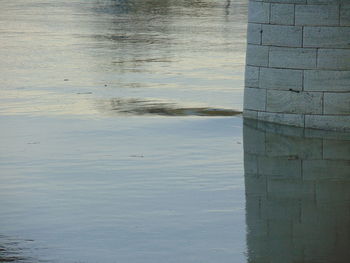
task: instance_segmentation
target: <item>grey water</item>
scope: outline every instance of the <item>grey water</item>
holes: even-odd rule
[[[349,161],[350,151],[348,134],[329,133],[243,121],[241,116],[242,106],[248,0],[0,0],[0,262],[99,263],[122,262],[135,263],[264,262],[349,262]]]
[[[241,119],[247,7],[247,1],[191,0],[0,0],[0,146],[0,262],[130,262],[245,262],[245,224],[242,131]]]
[[[243,73],[244,69],[247,1],[215,0],[192,1],[178,0],[104,0],[58,1],[20,0],[8,1],[2,0],[0,12],[0,34],[1,104],[0,113],[4,115],[62,115],[99,118],[114,113],[110,106],[117,99],[155,100],[159,103],[179,104],[179,107],[205,107],[242,110]]]

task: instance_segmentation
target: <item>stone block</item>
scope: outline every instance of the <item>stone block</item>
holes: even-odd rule
[[[265,89],[251,88],[245,88],[244,93],[244,109],[253,110],[257,110],[264,111],[266,106],[266,91]]]
[[[303,46],[306,47],[331,48],[350,48],[350,27],[304,27]]]
[[[340,160],[346,160],[350,161],[350,140],[324,140],[323,145],[323,159]]]
[[[303,113],[312,114],[322,114],[323,93],[317,92],[300,92],[286,91],[272,90],[268,90],[267,95],[266,110],[269,112],[295,113],[301,114]]]
[[[315,138],[320,138],[334,140],[350,140],[350,133],[346,132],[338,131],[333,131],[317,129],[304,129],[304,136],[310,138],[308,137]]]
[[[302,45],[302,27],[297,26],[275,25],[263,25],[262,28],[262,44],[265,45],[277,46],[290,47],[301,47]]]
[[[246,193],[246,207],[247,215],[246,219],[248,224],[251,225],[257,223],[261,218],[261,209],[262,205],[266,200],[266,198],[263,198],[259,196],[254,195],[250,195]],[[249,182],[251,181],[247,181],[247,183]]]
[[[247,233],[251,239],[253,236],[254,238],[255,239],[268,236],[267,235],[268,229],[268,225],[266,220],[262,220],[259,218],[254,218],[250,216],[250,213],[253,211],[249,209],[246,210],[249,211],[249,215],[246,216],[250,218],[247,221]],[[259,202],[257,201],[256,201],[257,203]]]
[[[252,175],[245,173],[245,190],[246,194],[250,196],[265,197],[267,196],[266,179],[266,177],[264,176],[256,175]]]
[[[258,112],[253,110],[246,110],[246,108],[243,112],[243,117],[249,119],[257,119],[258,117]]]
[[[343,26],[350,26],[350,4],[347,0],[343,2],[345,3],[341,5],[340,10],[340,25]]]
[[[324,25],[329,26],[334,26],[339,25],[339,16],[340,12],[339,9],[339,5],[313,5],[310,4],[306,5],[295,5],[295,25],[310,26],[320,26]]]
[[[268,66],[269,48],[268,46],[264,46],[248,44],[247,47],[246,64],[249,66]]]
[[[294,25],[294,13],[295,15],[294,9],[294,5],[292,4],[271,4],[271,11],[270,22],[271,24],[288,25]]]
[[[244,131],[243,129],[244,135],[244,139],[243,137],[244,143],[244,152],[247,153],[257,155],[265,155],[265,132],[262,131],[248,126],[244,126]]]
[[[310,4],[331,4],[335,5],[339,4],[348,3],[348,0],[308,0],[307,3]]]
[[[248,9],[249,17],[249,22],[254,23],[269,23],[270,11],[270,4],[268,3],[252,1],[251,2],[250,0]]]
[[[247,66],[246,65],[245,72],[245,86],[248,87],[259,87],[259,67]]]
[[[292,114],[282,113],[264,112],[258,112],[258,119],[262,121],[277,123],[287,125],[296,126],[300,127],[304,126],[304,116],[301,114]]]
[[[348,181],[332,181],[318,182],[316,185],[316,192],[317,202],[321,204],[322,203],[336,204],[341,203],[345,203],[350,201],[350,193],[349,189],[350,185],[350,181],[346,180]],[[350,175],[348,172],[347,176],[349,177]]]
[[[251,147],[247,147],[250,148],[246,151],[245,149],[244,156],[244,170],[245,174],[250,174],[254,175],[258,174],[258,170],[257,165],[258,167],[257,159],[257,155],[249,152],[251,152]],[[246,145],[243,146],[246,147]]]
[[[337,71],[315,70],[305,70],[304,73],[304,90],[309,91],[333,91],[335,92],[350,91],[350,71]]]
[[[350,115],[350,92],[348,93],[326,93],[325,91],[324,96],[324,114],[327,114],[332,115],[330,114],[339,115]]]
[[[261,45],[262,28],[262,24],[248,23],[247,36],[247,43],[250,44],[254,44]]]
[[[308,180],[317,181],[335,181],[339,180],[346,181],[350,182],[350,161],[334,160],[303,160],[303,180],[308,181]]]
[[[308,128],[318,129],[331,130],[346,131],[350,131],[350,116],[346,116],[326,115],[306,115],[305,118],[305,127]]]
[[[258,170],[260,175],[265,175],[272,178],[289,179],[296,178],[301,178],[301,160],[290,159],[285,157],[275,157],[259,156],[258,159]]]
[[[302,70],[281,69],[269,68],[260,68],[260,77],[259,82],[261,88],[269,89],[288,90],[292,89],[298,91],[302,90],[303,74]]]
[[[300,207],[299,200],[315,200],[315,186],[314,182],[310,181],[302,181],[300,178],[296,179],[277,179],[268,177],[267,184],[267,192],[268,200],[274,202],[275,204],[284,201],[279,210],[285,209],[295,211],[292,213],[288,213],[288,211],[284,211],[284,216],[289,215],[289,217],[296,221],[298,220],[301,212]],[[277,218],[283,219],[283,215],[278,216],[277,213],[274,216]]]
[[[350,70],[350,49],[319,49],[318,52],[317,67],[318,69],[341,70]]]
[[[292,220],[287,220],[289,219],[282,220],[274,219],[272,214],[269,220],[270,224],[269,225],[269,233],[270,239],[271,237],[270,243],[278,241],[277,243],[274,243],[274,247],[275,247],[277,251],[272,251],[270,252],[274,255],[273,257],[274,259],[277,255],[279,257],[279,252],[280,254],[282,249],[284,251],[288,254],[291,253],[291,247],[289,242],[293,241],[292,240]],[[287,243],[289,247],[281,248],[287,244],[283,244],[283,243]],[[286,262],[283,258],[279,258],[280,261]]]
[[[266,122],[260,122],[259,120],[257,127],[257,128],[262,130],[266,132],[267,133],[291,137],[304,137],[304,133],[305,131],[304,129],[300,127],[296,127],[278,124],[274,123]]]
[[[297,136],[287,136],[283,134],[266,133],[265,140],[266,156],[284,156],[288,158],[303,159],[303,160],[308,159],[322,159],[322,149],[323,143],[322,139],[310,138],[305,138]]]
[[[268,3],[272,3],[287,4],[306,4],[307,2],[307,0],[258,0],[256,1],[260,1]]]
[[[316,69],[316,63],[317,53],[316,49],[306,48],[297,48],[275,47],[270,47],[269,56],[269,66],[272,67],[282,68],[299,69]]]

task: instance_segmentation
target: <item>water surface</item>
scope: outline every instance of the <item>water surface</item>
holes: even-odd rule
[[[56,0],[0,0],[0,120],[1,124],[0,137],[0,262],[92,262],[127,262],[131,263],[160,262],[176,263],[213,262],[245,262],[245,234],[242,132],[242,121],[238,116],[242,108],[243,79],[247,0],[231,1],[227,0]]]
[[[99,107],[102,101],[107,105],[116,99],[146,99],[179,104],[179,107],[203,107],[233,109],[238,111],[242,110],[242,101],[247,1],[213,0],[190,1],[180,0],[119,0],[57,1],[21,0],[7,1],[2,0],[1,4],[0,17],[0,68],[2,77],[0,113],[8,115],[20,114],[33,115],[60,115],[97,116],[106,115],[106,111]]]

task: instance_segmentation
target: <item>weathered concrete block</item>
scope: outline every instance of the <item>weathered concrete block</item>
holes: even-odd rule
[[[265,89],[251,88],[245,88],[244,95],[244,109],[253,110],[261,110],[261,111],[265,110],[266,104],[266,91]]]
[[[304,73],[304,90],[309,91],[335,91],[333,92],[342,91],[350,91],[350,71],[337,71],[315,70],[305,70]]]
[[[348,93],[324,93],[324,114],[329,114],[329,115],[333,114],[346,115],[350,115],[350,92]]]
[[[339,9],[339,5],[313,5],[307,4],[309,5],[295,5],[295,25],[312,26],[322,26],[320,25],[334,26],[339,25],[339,21],[340,17],[339,16],[340,12]]]
[[[268,3],[273,3],[288,4],[306,4],[307,2],[307,0],[258,0],[256,1],[260,1]]]
[[[303,114],[303,113],[312,114],[322,114],[323,94],[318,92],[295,92],[289,91],[267,90],[267,97],[266,110],[270,112],[294,113],[298,113]]]
[[[265,155],[265,132],[246,126],[244,126],[244,149],[245,153],[247,153],[257,155]]]
[[[249,174],[256,175],[258,174],[258,170],[257,155],[249,153],[249,151],[244,151],[244,168],[245,174]]]
[[[290,89],[299,91],[302,90],[303,82],[303,71],[301,70],[282,69],[268,68],[260,68],[260,77],[259,82],[261,88],[270,89],[286,90],[290,90]]]
[[[318,54],[317,68],[320,69],[343,70],[350,70],[350,49],[319,49]]]
[[[339,4],[348,3],[348,0],[308,0],[307,3],[310,4],[331,4],[335,5]]]
[[[246,65],[245,72],[245,86],[248,87],[259,87],[259,72],[260,68],[259,67],[247,66]]]
[[[259,156],[258,159],[258,168],[259,174],[268,176],[272,178],[272,177],[281,178],[301,178],[301,160],[287,159],[289,158],[281,157],[275,157]]]
[[[350,3],[347,3],[344,1],[340,8],[340,25],[343,26],[350,26]]]
[[[250,44],[254,44],[261,45],[262,30],[262,26],[261,24],[249,23],[248,22],[247,37],[247,43]]]
[[[256,229],[257,224],[260,228],[260,224],[264,223],[261,219],[262,205],[266,202],[266,198],[260,197],[261,196],[250,195],[246,193],[246,210],[249,211],[249,215],[248,213],[246,219],[247,224],[249,224],[249,229]],[[258,237],[262,235],[264,233],[258,232],[256,233],[249,233],[257,237]],[[262,231],[265,232],[267,231]]]
[[[285,187],[290,189],[294,188],[293,186],[299,180],[291,179],[267,178],[269,180],[267,181],[268,187],[267,185],[268,195],[267,200],[262,207],[263,211],[262,212],[262,219],[269,220],[274,220],[290,222],[298,219],[300,215],[300,206],[298,202],[295,202],[295,198],[289,196],[282,192]],[[292,187],[289,188],[290,184]]]
[[[323,145],[323,155],[324,159],[341,160],[349,160],[350,162],[350,140],[324,140]]]
[[[274,123],[266,122],[257,122],[258,124],[256,127],[259,129],[263,130],[268,133],[279,134],[284,135],[282,136],[302,137],[304,137],[305,130],[303,128],[299,127],[295,127],[278,124]]]
[[[303,159],[322,159],[322,149],[323,143],[322,139],[298,137],[294,136],[287,136],[278,134],[270,133],[266,133],[265,143],[266,151],[266,156],[284,156],[288,158]]]
[[[258,119],[258,111],[250,110],[245,109],[243,112],[243,117],[249,119]]]
[[[245,188],[246,194],[250,196],[265,197],[267,196],[266,185],[266,178],[265,176],[255,175],[257,174],[252,175],[245,173]]]
[[[342,181],[334,182],[326,181],[328,182],[320,182],[316,184],[316,192],[317,202],[321,204],[322,203],[334,204],[341,203],[345,203],[349,201],[350,201],[350,191],[348,191],[348,190],[350,186],[350,181],[346,182]],[[348,172],[347,176],[348,178],[350,174]],[[348,169],[350,168],[349,166]]]
[[[283,215],[278,215],[269,211],[269,215],[273,218],[287,219],[288,218],[282,218],[287,216],[291,219],[296,220],[300,220],[301,208],[296,200],[314,199],[315,191],[314,182],[307,182],[303,181],[299,178],[287,179],[279,179],[267,177],[267,181],[268,197],[269,200],[276,198],[279,202],[284,201],[289,199],[291,203],[286,206],[282,206],[277,209],[270,209],[273,211],[277,212],[278,210],[283,211]]]
[[[350,131],[350,116],[332,115],[306,115],[305,118],[305,127],[308,128],[320,129],[329,130]],[[259,118],[259,113],[258,116]]]
[[[331,48],[350,48],[350,27],[304,27],[303,46],[306,47]]]
[[[266,66],[268,65],[269,47],[267,46],[253,45],[249,44],[248,43],[247,48],[246,62],[248,66]]]
[[[249,22],[256,23],[269,23],[270,11],[270,4],[261,2],[250,1],[249,4],[248,15],[249,13]]]
[[[294,5],[292,4],[271,4],[271,9],[270,22],[271,24],[288,25],[294,25],[295,12],[294,11]]]
[[[304,160],[303,165],[303,179],[306,180],[322,181],[323,180],[337,180],[341,179],[342,181],[347,180],[350,182],[350,161],[346,161],[324,160]]]
[[[258,119],[263,121],[277,123],[288,125],[301,127],[304,126],[304,116],[300,114],[291,114],[283,113],[263,112],[258,112]]]
[[[316,49],[304,48],[297,48],[275,47],[270,47],[269,54],[269,66],[272,67],[284,68],[299,69],[316,69],[316,60],[317,54]]]
[[[292,47],[301,47],[302,45],[302,27],[297,26],[273,25],[263,25],[262,28],[262,44],[265,45],[279,46]]]

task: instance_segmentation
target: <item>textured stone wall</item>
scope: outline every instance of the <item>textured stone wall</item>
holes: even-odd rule
[[[248,27],[244,106],[244,117],[304,127],[326,129],[350,130],[350,0],[249,0],[249,20]]]
[[[346,263],[350,262],[350,156],[350,133],[341,134],[337,132],[313,130],[250,120],[245,120],[244,127],[244,154],[246,199],[247,253],[249,263],[296,263],[300,262],[321,263]]]

